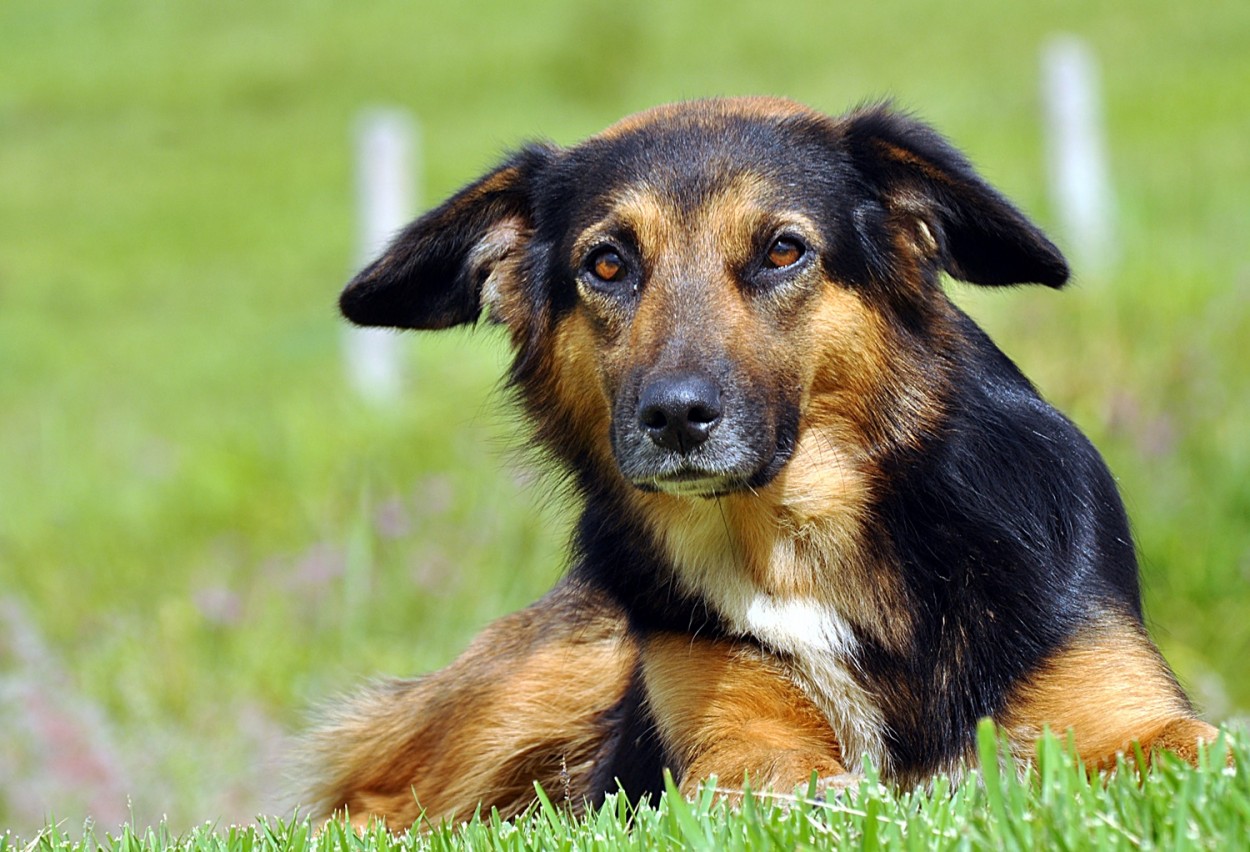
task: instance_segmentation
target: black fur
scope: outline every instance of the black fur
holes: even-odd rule
[[[646,797],[656,802],[663,791],[663,769],[671,764],[654,733],[654,722],[646,705],[646,694],[637,672],[625,696],[603,721],[603,727],[610,732],[604,743],[587,796],[588,804],[599,807],[607,795],[622,791],[635,803]]]
[[[640,634],[656,631],[673,631],[711,638],[723,637],[727,633],[721,619],[705,602],[682,592],[676,582],[673,570],[651,540],[650,535],[611,491],[599,491],[588,496],[576,530],[572,576],[608,593],[621,604],[629,615],[632,628]]]
[[[520,252],[517,285],[528,307],[525,326],[512,328],[516,354],[510,378],[543,444],[566,470],[584,507],[576,532],[572,579],[605,591],[624,608],[638,637],[659,629],[712,638],[731,632],[709,603],[679,590],[675,569],[631,507],[619,472],[604,467],[590,444],[544,416],[554,401],[541,380],[550,368],[546,347],[563,317],[579,303],[571,254],[574,235],[601,216],[614,190],[639,182],[662,189],[677,208],[690,210],[745,169],[762,173],[787,209],[799,209],[824,229],[822,265],[843,286],[857,288],[889,314],[913,342],[909,357],[932,369],[936,419],[905,443],[883,435],[875,449],[882,481],[865,533],[878,563],[898,573],[918,627],[906,648],[886,647],[869,624],[854,625],[861,650],[854,669],[867,693],[881,700],[890,757],[898,778],[917,779],[967,753],[979,718],[1001,713],[1010,691],[1103,610],[1141,623],[1136,561],[1125,513],[1104,462],[1076,427],[1049,405],[984,333],[938,294],[940,271],[977,285],[1036,283],[1060,288],[1069,275],[1062,255],[1040,230],[978,176],[964,157],[926,125],[884,108],[869,108],[838,122],[802,112],[788,117],[736,115],[714,122],[698,110],[637,131],[598,137],[572,149],[531,145],[404,231],[385,255],[354,279],[342,296],[342,311],[355,323],[436,329],[477,319],[484,280],[494,266],[472,262],[474,248],[501,219],[519,221],[525,233],[503,252]],[[646,706],[636,682],[617,712],[600,792],[614,788],[617,775],[637,790],[656,791],[663,755],[650,734]],[[785,446],[749,485],[761,488],[783,467],[793,446]],[[784,414],[780,442],[794,442],[798,410]]]
[[[532,185],[536,174],[553,154],[552,150],[535,144],[517,153],[487,175],[405,228],[394,240],[389,250],[354,277],[340,296],[340,308],[345,317],[358,324],[426,329],[436,329],[472,322],[479,316],[482,283],[489,270],[468,261],[472,252],[494,223],[512,217],[525,221],[532,218]]]
[[[415,328],[439,328],[473,321],[478,315],[483,271],[466,264],[467,255],[493,222],[513,215],[533,228],[527,247],[525,284],[533,301],[548,304],[552,321],[577,302],[567,259],[571,234],[602,211],[603,200],[619,187],[645,179],[664,185],[679,204],[691,209],[744,165],[792,185],[796,198],[829,231],[827,264],[844,282],[888,286],[901,274],[884,207],[887,194],[912,190],[923,203],[919,213],[933,229],[941,247],[940,266],[953,276],[973,283],[995,285],[1033,282],[1059,288],[1069,277],[1061,252],[1025,217],[978,176],[964,157],[927,126],[880,107],[861,112],[841,126],[800,115],[779,121],[757,122],[742,119],[712,134],[699,122],[679,123],[662,131],[591,141],[567,151],[535,143],[406,228],[384,255],[351,280],[339,301],[345,317],[359,324]],[[506,182],[484,193],[479,189],[510,175]]]
[[[948,420],[917,447],[898,451],[887,462],[888,489],[875,508],[877,545],[901,571],[922,626],[903,653],[877,647],[862,658],[865,685],[877,694],[897,696],[887,712],[891,748],[899,770],[919,778],[964,752],[980,718],[999,715],[1010,689],[1060,647],[1103,606],[1140,619],[1136,561],[1128,524],[1111,476],[1094,448],[1075,426],[1040,398],[1032,386],[972,321],[963,316]],[[873,649],[872,632],[860,630],[861,642]]]

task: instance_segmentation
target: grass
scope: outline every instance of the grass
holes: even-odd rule
[[[632,807],[623,796],[610,796],[600,809],[575,818],[539,788],[539,801],[527,814],[505,823],[494,813],[478,813],[462,826],[425,826],[423,831],[395,836],[376,825],[358,834],[336,822],[319,831],[305,819],[271,819],[248,826],[203,826],[177,836],[164,825],[144,831],[125,826],[120,832],[99,835],[89,826],[80,834],[52,825],[29,839],[0,834],[0,852],[366,852],[472,849],[613,850],[921,849],[1006,850],[1226,849],[1239,847],[1250,833],[1250,779],[1244,742],[1233,746],[1237,770],[1227,768],[1216,749],[1207,753],[1197,769],[1169,760],[1143,777],[1125,765],[1108,777],[1089,777],[1053,737],[1042,741],[1034,768],[1025,775],[1000,771],[994,730],[986,724],[979,733],[983,768],[955,786],[945,776],[935,780],[931,790],[891,791],[868,773],[858,785],[828,800],[815,796],[815,786],[799,797],[747,796],[731,807],[710,783],[691,802],[682,797],[670,781],[659,802]]]
[[[507,147],[537,135],[571,143],[634,109],[679,97],[725,93],[782,92],[831,111],[887,93],[939,125],[1011,196],[1051,227],[1042,166],[1036,59],[1041,42],[1056,30],[1080,33],[1100,57],[1119,216],[1120,264],[1101,278],[1082,273],[1068,293],[955,291],[1056,403],[1093,437],[1120,478],[1138,536],[1151,623],[1164,652],[1213,720],[1236,720],[1250,708],[1244,656],[1250,647],[1250,377],[1243,350],[1250,333],[1250,157],[1250,6],[1240,0],[1046,3],[866,4],[790,3],[784,12],[751,3],[582,3],[372,4],[8,0],[0,6],[0,823],[32,835],[50,814],[105,826],[167,822],[173,829],[285,812],[282,758],[307,706],[377,672],[416,673],[447,662],[486,621],[535,598],[559,576],[568,513],[527,463],[509,455],[516,428],[492,394],[506,354],[498,334],[452,332],[409,339],[405,399],[389,411],[362,405],[343,382],[334,298],[354,259],[349,129],[358,110],[375,102],[408,106],[422,120],[426,198],[435,200],[481,172]]]

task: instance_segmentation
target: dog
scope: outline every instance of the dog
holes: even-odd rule
[[[448,667],[419,679],[384,682],[334,707],[310,740],[311,800],[320,811],[402,829],[420,819],[467,818],[479,807],[514,816],[534,801],[534,782],[580,809],[621,788],[633,797],[659,794],[666,768],[687,795],[705,779],[790,793],[814,777],[834,788],[870,759],[885,780],[905,787],[960,768],[973,753],[977,721],[993,718],[1014,753],[1026,758],[1045,729],[1067,734],[1091,771],[1116,766],[1117,756],[1171,751],[1192,762],[1217,732],[1196,713],[1143,627],[1135,549],[1114,480],[1094,447],[942,291],[942,274],[976,285],[1064,285],[1070,272],[1060,251],[931,127],[886,105],[868,105],[836,119],[783,99],[750,98],[682,102],[633,115],[573,148],[532,143],[410,225],[341,293],[341,312],[357,325],[439,330],[487,318],[506,327],[514,354],[508,379],[537,445],[551,457],[581,506],[567,575],[533,606],[493,623]]]

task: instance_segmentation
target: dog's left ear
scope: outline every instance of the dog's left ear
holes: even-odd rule
[[[534,189],[541,169],[557,154],[554,147],[534,145],[524,149],[405,228],[379,258],[352,279],[339,298],[340,309],[347,318],[358,325],[424,329],[438,329],[475,321],[481,312],[483,286],[500,267],[501,262],[520,249],[532,229]]]
[[[937,263],[956,279],[983,285],[1006,285],[1032,282],[1058,288],[1066,282],[1070,271],[1062,254],[1043,232],[978,175],[965,157],[926,124],[879,106],[850,115],[844,125],[844,141],[858,170],[872,187],[877,188],[890,217],[913,216],[915,243],[936,254]]]

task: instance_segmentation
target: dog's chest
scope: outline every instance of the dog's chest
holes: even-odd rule
[[[821,583],[806,583],[807,589],[799,590],[791,583],[768,583],[769,572],[746,564],[741,549],[733,545],[722,526],[705,536],[689,534],[666,542],[680,581],[686,590],[710,604],[732,632],[753,638],[789,662],[795,681],[805,690],[829,721],[839,738],[848,770],[857,770],[861,755],[868,754],[879,768],[889,765],[881,708],[854,673],[859,645],[850,624],[829,597],[820,593]],[[795,565],[792,550],[777,556],[791,575],[796,571],[828,572],[828,565]],[[837,578],[821,577],[826,583]]]

